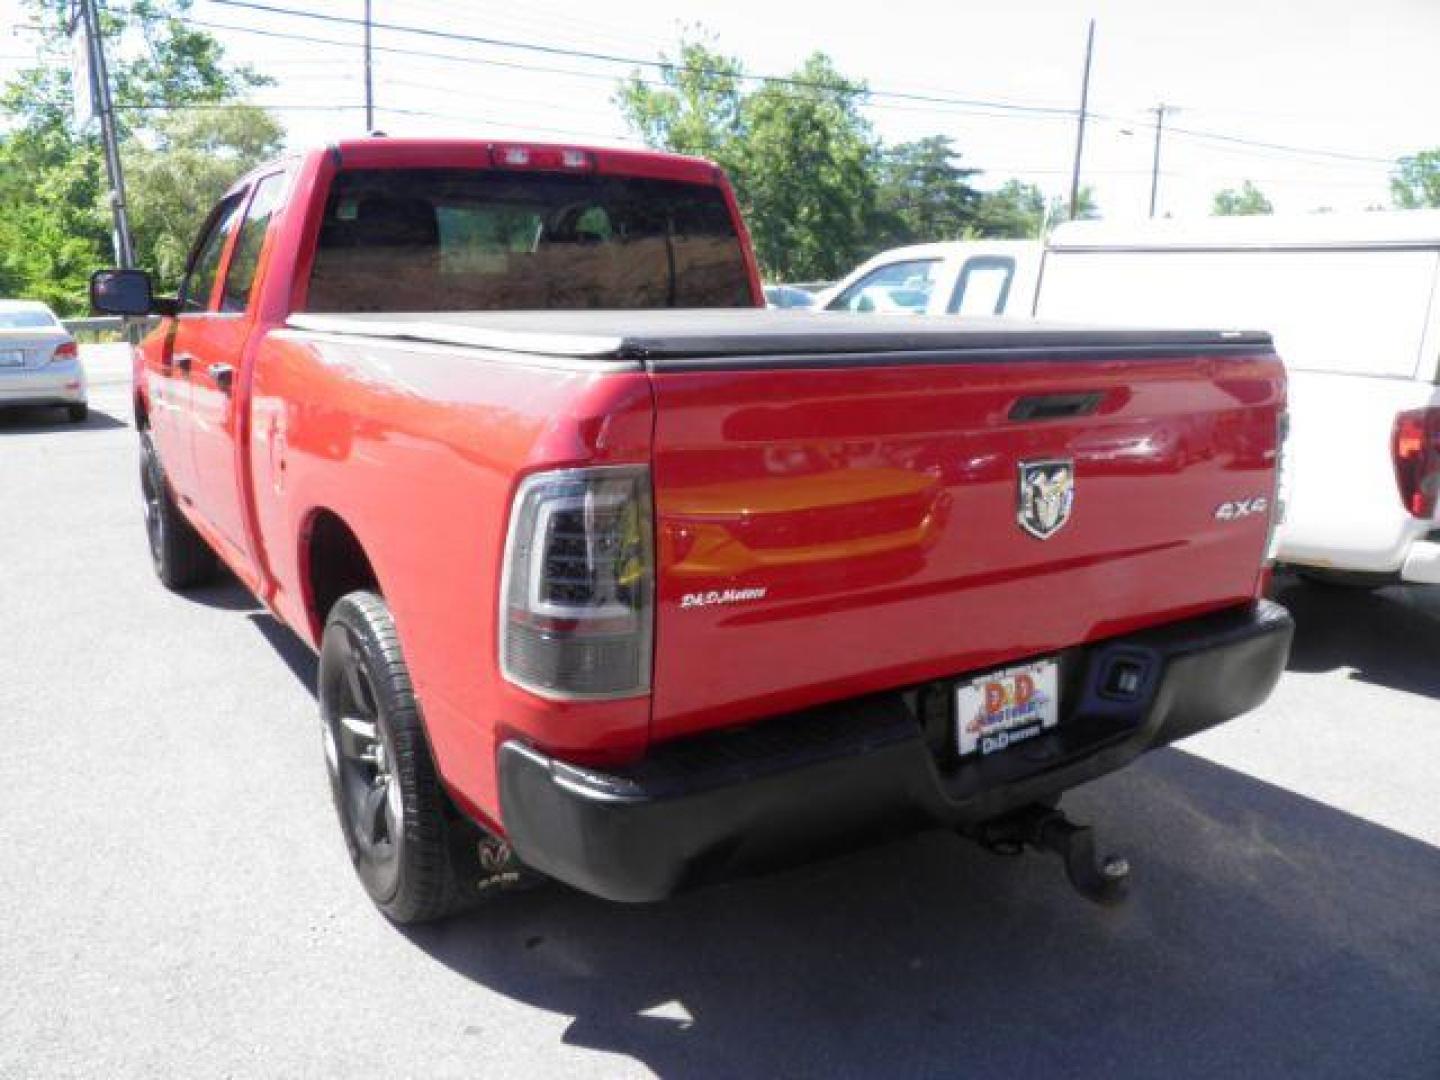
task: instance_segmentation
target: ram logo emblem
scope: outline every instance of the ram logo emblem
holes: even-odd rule
[[[1017,521],[1023,530],[1041,540],[1048,539],[1061,529],[1070,518],[1074,501],[1074,463],[1072,459],[1020,462]]]

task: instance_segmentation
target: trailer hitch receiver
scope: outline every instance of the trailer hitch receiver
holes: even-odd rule
[[[1056,808],[1036,804],[981,825],[971,834],[983,847],[1001,854],[1017,855],[1027,847],[1054,852],[1063,860],[1068,881],[1086,900],[1112,907],[1124,900],[1128,890],[1130,867],[1126,859],[1117,855],[1097,856],[1094,832],[1092,828],[1075,824]]]

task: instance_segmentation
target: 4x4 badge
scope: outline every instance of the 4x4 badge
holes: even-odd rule
[[[1074,500],[1074,464],[1072,459],[1019,462],[1019,476],[1017,520],[1023,530],[1041,540],[1049,539],[1069,520]]]

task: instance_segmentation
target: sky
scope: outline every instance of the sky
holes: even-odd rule
[[[784,75],[817,49],[875,92],[864,112],[886,143],[948,134],[984,188],[1017,176],[1057,195],[1069,191],[1088,21],[1096,25],[1082,176],[1107,218],[1139,217],[1149,210],[1156,105],[1167,105],[1158,190],[1158,211],[1182,218],[1206,214],[1215,191],[1252,179],[1283,213],[1389,204],[1388,176],[1396,156],[1440,144],[1440,95],[1433,76],[1440,45],[1440,0],[1092,0],[1009,0],[851,4],[765,0],[602,0],[586,5],[554,0],[497,3],[472,0],[372,0],[375,21],[512,43],[483,44],[383,29],[375,31],[374,78],[378,127],[392,135],[482,135],[624,145],[634,143],[611,99],[617,81],[641,61],[672,53],[684,27],[700,25],[754,74]],[[255,10],[216,0],[194,0],[190,18],[215,33],[233,58],[276,79],[252,99],[276,107],[295,147],[364,133],[363,56],[359,26]],[[18,0],[0,0],[0,79],[34,59],[35,43]],[[354,19],[363,14],[363,0],[253,0],[259,4]],[[617,62],[544,50],[574,50],[622,58]]]

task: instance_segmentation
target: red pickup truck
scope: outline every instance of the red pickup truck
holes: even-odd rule
[[[1114,898],[1125,867],[1095,862],[1089,836],[1057,810],[1061,793],[1157,747],[1245,712],[1268,696],[1286,661],[1292,628],[1285,610],[1263,599],[1284,417],[1284,374],[1265,334],[1088,329],[976,320],[857,317],[762,310],[761,281],[727,181],[713,164],[677,156],[531,144],[373,139],[341,143],[258,168],[226,193],[200,232],[178,299],[156,298],[141,271],[100,271],[91,284],[97,309],[164,317],[136,351],[133,391],[147,529],[157,575],[175,590],[203,581],[220,561],[319,654],[317,694],[334,801],[358,874],[379,908],[398,922],[435,918],[535,871],[618,901],[656,900],[699,882],[805,857],[897,830],[946,825],[991,844],[1057,849],[1087,896]]]

